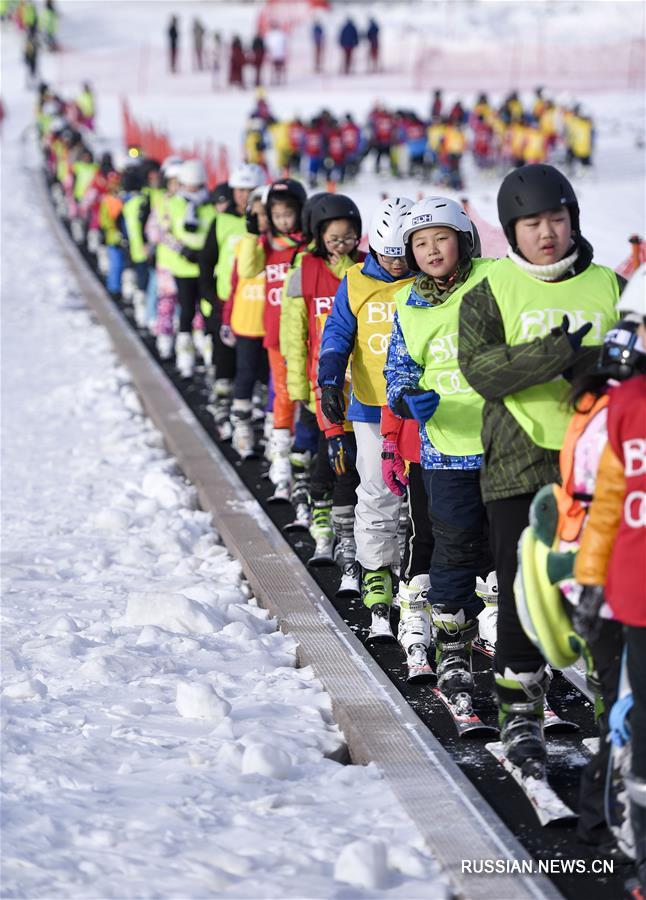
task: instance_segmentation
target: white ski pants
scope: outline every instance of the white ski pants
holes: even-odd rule
[[[356,466],[360,479],[357,495],[354,532],[357,550],[356,558],[364,569],[373,570],[399,564],[399,550],[397,537],[401,499],[390,492],[383,480],[381,469],[381,450],[382,440],[379,424],[354,421],[353,425],[357,448],[357,459]]]

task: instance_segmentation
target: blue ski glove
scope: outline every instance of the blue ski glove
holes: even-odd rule
[[[404,394],[403,399],[410,412],[410,417],[418,420],[423,425],[433,416],[440,402],[440,396],[435,390],[431,390],[418,394]]]
[[[328,459],[331,467],[337,476],[346,473],[354,467],[356,460],[356,452],[353,446],[351,439],[347,434],[344,434],[328,438]]]
[[[553,333],[563,332],[567,338],[573,351],[577,352],[581,347],[583,339],[588,332],[592,329],[594,323],[587,322],[574,332],[570,332],[570,321],[568,316],[564,315],[560,328],[553,329]]]

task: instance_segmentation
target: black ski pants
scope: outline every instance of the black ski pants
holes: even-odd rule
[[[409,505],[409,514],[403,558],[400,573],[401,581],[408,582],[417,575],[429,573],[434,544],[432,528],[428,513],[427,501],[421,467],[420,463],[411,463],[409,470],[408,501]]]

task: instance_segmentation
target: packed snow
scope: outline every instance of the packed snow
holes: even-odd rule
[[[3,620],[2,661],[3,789],[2,894],[6,897],[342,897],[443,898],[449,891],[421,838],[374,766],[358,767],[335,761],[344,749],[343,737],[332,718],[329,698],[310,668],[296,668],[296,645],[252,598],[237,563],[230,557],[152,424],[145,418],[126,371],[118,364],[103,330],[89,315],[41,209],[30,138],[19,139],[32,114],[32,97],[23,89],[16,39],[3,34],[3,46],[13,53],[13,70],[5,57],[10,115],[3,137],[2,304],[2,532]]]

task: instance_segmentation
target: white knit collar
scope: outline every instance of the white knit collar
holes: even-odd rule
[[[559,261],[555,263],[547,265],[535,265],[530,263],[523,257],[518,254],[510,247],[508,247],[507,256],[517,265],[533,277],[539,280],[547,282],[553,282],[559,280],[574,264],[578,258],[579,254],[579,250],[576,246],[572,253]]]

